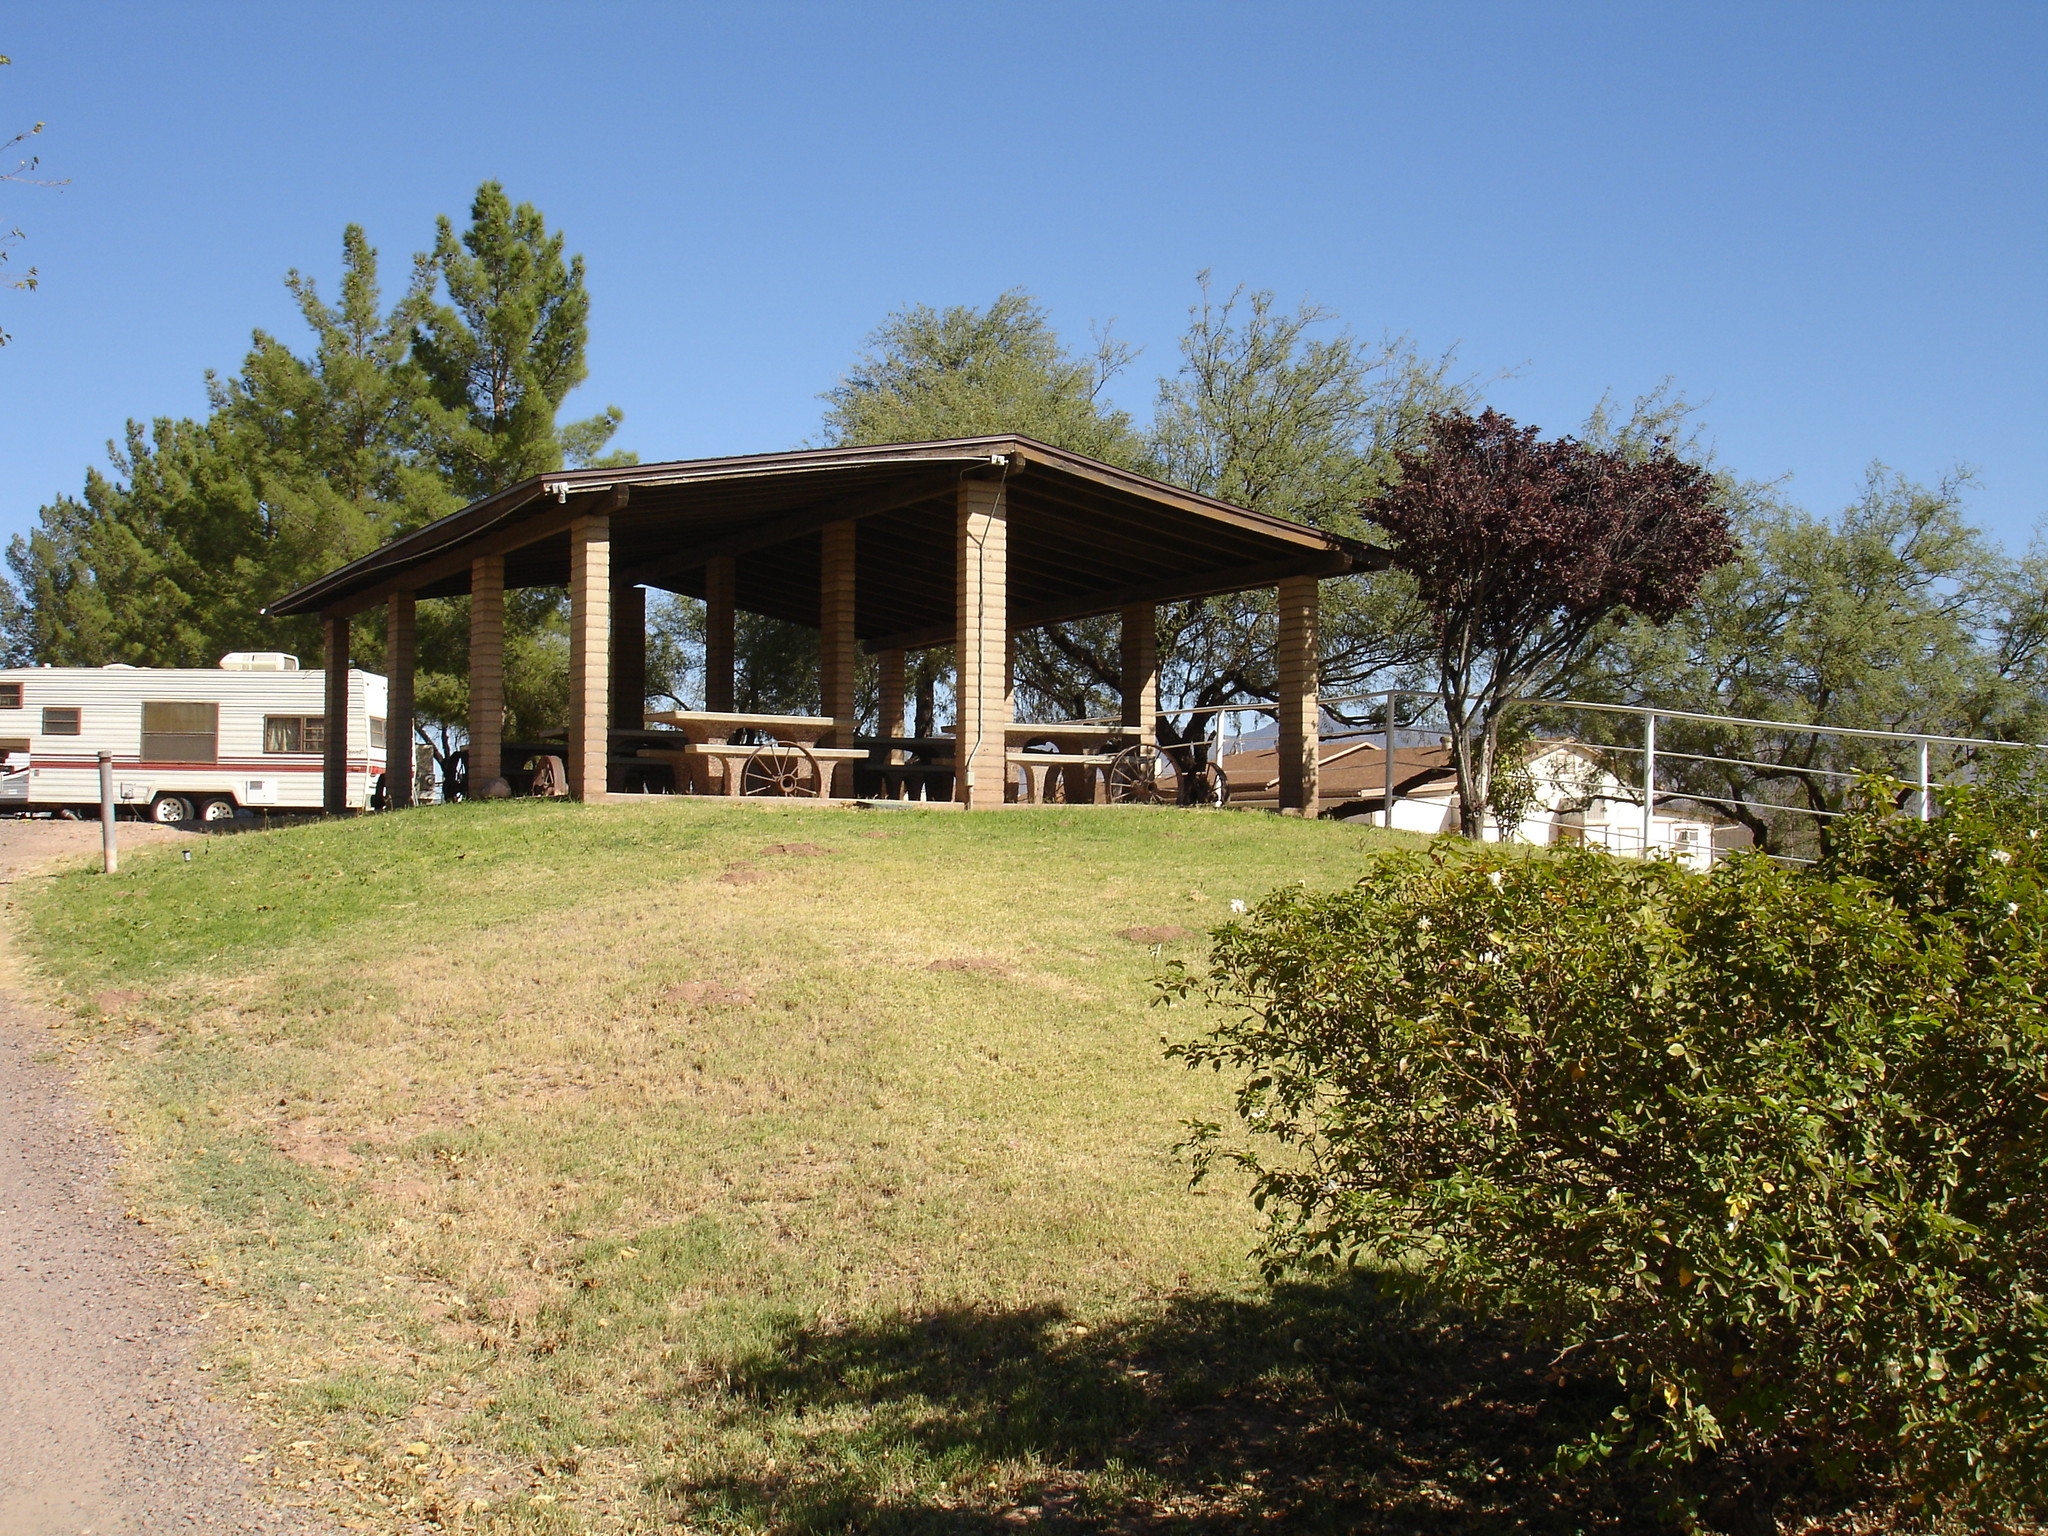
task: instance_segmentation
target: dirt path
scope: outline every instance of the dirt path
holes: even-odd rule
[[[245,1428],[231,1411],[208,1400],[193,1355],[205,1332],[197,1290],[178,1278],[160,1241],[124,1216],[116,1189],[119,1149],[79,1100],[53,1035],[12,993],[0,990],[0,1536],[104,1536],[139,1532],[310,1533],[326,1528],[252,1498],[253,1478],[240,1458],[253,1449]],[[0,886],[11,885],[53,859],[98,852],[98,828],[90,823],[0,822]],[[123,848],[196,834],[124,823]]]

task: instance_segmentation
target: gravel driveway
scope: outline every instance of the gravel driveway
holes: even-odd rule
[[[116,1189],[119,1149],[78,1099],[55,1037],[11,992],[0,991],[0,1536],[103,1536],[130,1532],[313,1533],[331,1528],[252,1498],[253,1478],[240,1458],[253,1450],[245,1427],[231,1410],[208,1400],[193,1363],[205,1333],[198,1287],[180,1277],[159,1240],[124,1215]],[[53,859],[98,854],[98,827],[88,823],[0,821],[0,884],[12,884]],[[123,848],[199,834],[124,822]]]

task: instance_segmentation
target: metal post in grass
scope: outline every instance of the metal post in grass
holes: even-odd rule
[[[112,752],[101,749],[97,754],[99,780],[103,862],[103,872],[110,875],[118,872],[119,862],[116,833],[116,823]]]
[[[1931,820],[1933,807],[1931,792],[1930,759],[1930,743],[1924,738],[1917,741],[1918,816],[1921,821]]]
[[[1651,854],[1655,795],[1656,741],[1656,716],[1654,712],[1645,712],[1642,835],[1642,856],[1647,859]]]
[[[1394,756],[1397,691],[1389,690],[1385,696],[1384,734],[1383,740],[1384,758],[1384,786],[1383,817],[1385,828],[1394,830],[1396,779],[1396,770]]]

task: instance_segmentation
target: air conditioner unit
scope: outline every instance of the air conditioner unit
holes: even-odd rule
[[[226,654],[220,661],[220,669],[233,672],[295,672],[301,669],[297,656],[283,653],[248,652]]]

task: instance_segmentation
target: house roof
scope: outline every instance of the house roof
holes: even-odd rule
[[[721,555],[735,558],[738,607],[807,625],[818,622],[820,529],[831,523],[857,519],[855,632],[874,649],[950,642],[954,627],[956,496],[962,478],[1000,479],[1006,487],[1010,626],[1020,629],[1142,602],[1162,602],[1258,587],[1295,575],[1331,575],[1383,566],[1383,553],[1323,531],[1247,510],[1016,435],[557,471],[522,481],[321,577],[268,606],[271,615],[360,612],[403,590],[428,598],[466,593],[473,559],[503,553],[506,587],[564,585],[569,577],[569,523],[587,511],[610,515],[614,581],[702,596],[706,562]]]
[[[1338,738],[1324,738],[1319,745],[1318,798],[1324,801],[1381,800],[1385,794],[1387,759],[1373,738]],[[1393,753],[1396,794],[1410,796],[1441,790],[1447,793],[1454,778],[1447,746],[1397,747]],[[1277,747],[1224,755],[1220,765],[1229,783],[1233,802],[1254,803],[1275,791],[1280,771]]]

